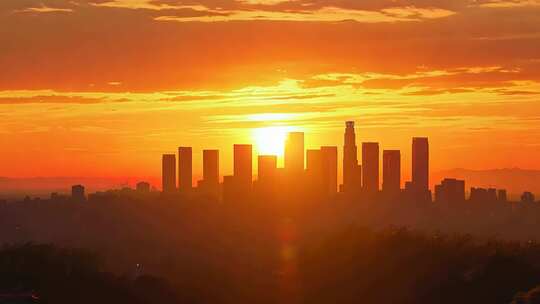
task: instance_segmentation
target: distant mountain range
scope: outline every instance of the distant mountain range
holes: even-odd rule
[[[520,195],[525,191],[530,191],[537,194],[540,194],[540,170],[531,170],[516,168],[495,169],[485,170],[472,170],[459,168],[443,171],[434,172],[431,176],[432,183],[437,183],[442,179],[446,177],[464,179],[466,182],[467,191],[469,191],[471,187],[490,187],[507,189],[508,192],[515,197]]]

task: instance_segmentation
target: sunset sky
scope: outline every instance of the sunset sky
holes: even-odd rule
[[[216,148],[221,150],[221,174],[231,174],[232,143],[254,143],[256,149],[266,153],[274,151],[260,139],[274,131],[302,130],[306,132],[306,148],[324,145],[343,145],[344,120],[356,120],[357,141],[379,141],[382,149],[402,149],[404,178],[410,176],[410,149],[412,136],[429,136],[431,145],[432,170],[456,168],[481,169],[515,167],[540,170],[540,0],[170,0],[0,0],[0,176],[20,177],[43,176],[94,176],[99,177],[160,176],[161,154],[175,151],[178,146],[193,146],[196,174],[200,171],[203,148]]]

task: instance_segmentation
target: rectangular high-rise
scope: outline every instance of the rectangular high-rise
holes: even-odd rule
[[[284,166],[287,174],[298,175],[302,174],[304,170],[304,132],[290,132],[287,137],[285,144],[284,161]]]
[[[412,184],[414,188],[418,191],[425,192],[429,190],[429,145],[428,138],[422,137],[414,137],[412,145]]]
[[[311,149],[306,151],[306,173],[309,184],[313,188],[317,189],[310,189],[320,191],[321,186],[327,186],[324,183],[325,177],[323,171],[323,167],[322,150],[317,150]]]
[[[274,182],[277,176],[277,156],[273,155],[259,155],[258,158],[258,181],[265,184]]]
[[[384,150],[383,153],[383,191],[387,192],[398,193],[401,188],[401,154],[399,150]]]
[[[310,149],[306,151],[306,161],[307,165],[306,170],[309,172],[317,172],[318,175],[320,175],[320,171],[322,170],[322,154],[321,150]]]
[[[354,121],[346,121],[346,127],[344,137],[343,160],[343,190],[346,192],[350,192],[361,187],[361,182],[359,177],[357,173],[358,161],[357,153],[356,138],[354,126]]]
[[[203,179],[205,184],[215,186],[219,184],[219,150],[203,150]]]
[[[162,188],[163,192],[170,193],[176,191],[176,155],[172,154],[164,154],[162,157]]]
[[[246,145],[234,144],[234,177],[239,186],[247,189],[251,188],[252,180],[252,145]]]
[[[192,186],[192,147],[178,147],[178,189],[181,191],[187,191],[191,190]]]
[[[370,192],[374,192],[379,190],[379,144],[375,142],[362,143],[362,172],[363,190]]]
[[[338,180],[338,147],[334,146],[322,146],[321,149],[321,156],[323,168],[322,170],[323,178],[327,185],[329,194],[333,194],[337,192]]]

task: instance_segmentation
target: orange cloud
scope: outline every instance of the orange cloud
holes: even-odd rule
[[[181,143],[191,143],[197,152],[210,146],[222,150],[223,173],[230,171],[231,143],[251,141],[251,129],[271,126],[306,130],[308,146],[341,145],[343,120],[356,119],[359,126],[359,141],[380,141],[383,147],[403,149],[404,164],[409,164],[410,136],[427,134],[432,140],[434,168],[516,166],[540,168],[538,153],[540,94],[540,7],[533,1],[405,0],[297,0],[293,1],[239,0],[2,0],[0,4],[0,67],[0,141],[11,148],[0,151],[0,165],[6,175],[43,175],[56,170],[62,175],[159,175],[159,154],[173,150]],[[200,155],[194,155],[195,164],[200,164]]]

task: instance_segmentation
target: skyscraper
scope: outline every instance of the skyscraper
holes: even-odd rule
[[[428,138],[414,137],[412,145],[412,182],[413,186],[417,191],[426,192],[429,190],[429,147]]]
[[[290,132],[287,137],[285,145],[284,166],[288,174],[293,175],[298,175],[303,173],[304,169],[304,132]]]
[[[320,191],[322,186],[326,187],[325,180],[325,174],[323,171],[323,166],[322,151],[319,149],[315,150],[311,149],[306,152],[306,176],[308,180],[310,187],[315,188],[311,190],[315,190]]]
[[[309,172],[317,172],[317,175],[321,175],[320,171],[322,170],[322,154],[321,150],[310,149],[306,151],[306,161],[307,165],[306,170]]]
[[[401,155],[399,150],[383,150],[383,191],[387,192],[398,193],[401,188]]]
[[[322,146],[321,149],[321,156],[323,168],[323,172],[322,174],[325,181],[328,187],[328,193],[333,194],[337,192],[338,180],[338,147],[334,146]]]
[[[361,182],[358,173],[358,160],[357,153],[356,138],[354,126],[355,125],[354,121],[346,121],[346,127],[344,136],[343,161],[343,188],[345,192],[351,191],[361,186]]]
[[[362,172],[363,188],[365,191],[372,192],[379,190],[379,144],[374,142],[367,143],[362,143]]]
[[[203,150],[203,180],[206,185],[210,185],[215,186],[219,185],[219,150]]]
[[[252,145],[244,145],[234,144],[234,177],[239,186],[248,190],[251,186],[252,180]]]
[[[277,156],[273,155],[259,155],[258,158],[258,181],[261,183],[270,183],[274,181],[277,175]]]
[[[192,147],[179,147],[178,150],[178,189],[181,191],[189,191],[192,187]]]
[[[163,191],[168,193],[176,191],[176,156],[173,154],[165,154],[162,158],[162,187]]]

